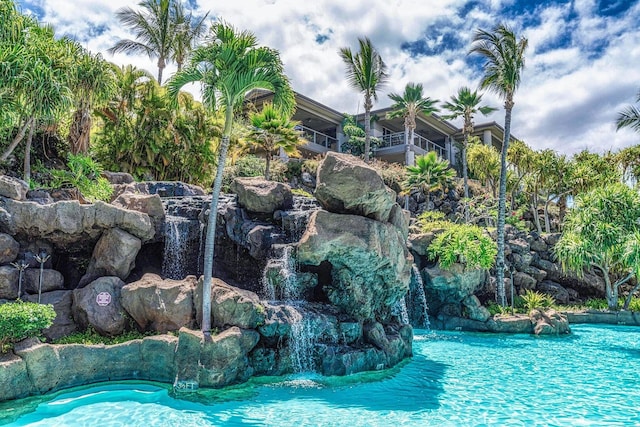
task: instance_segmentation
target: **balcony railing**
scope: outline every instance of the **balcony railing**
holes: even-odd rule
[[[330,136],[307,127],[302,125],[296,126],[296,130],[302,131],[303,135],[302,136],[310,142],[317,144],[329,149],[337,150],[337,139]]]
[[[447,158],[446,154],[446,150],[442,147],[422,136],[414,132],[414,145],[419,147],[426,151],[436,151],[441,158]],[[391,147],[405,144],[405,132],[398,132],[385,135],[382,138],[383,143],[379,148]]]

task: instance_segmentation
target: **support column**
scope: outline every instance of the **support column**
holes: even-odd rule
[[[344,135],[343,133],[341,124],[340,124],[336,126],[336,134],[337,146],[336,148],[337,152],[342,152],[341,146],[344,141]]]
[[[489,130],[484,130],[483,135],[483,143],[486,145],[492,146],[492,142],[491,131]]]

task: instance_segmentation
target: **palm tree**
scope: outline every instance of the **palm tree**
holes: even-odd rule
[[[414,140],[414,133],[416,126],[416,118],[419,113],[426,115],[430,115],[439,109],[434,105],[440,101],[433,100],[429,97],[423,97],[423,88],[422,84],[408,83],[405,87],[403,95],[392,93],[388,94],[389,98],[394,101],[390,112],[386,114],[388,118],[394,118],[403,117],[405,130],[405,165],[409,165],[410,161],[409,156],[409,144],[413,144]]]
[[[204,33],[206,29],[205,20],[209,15],[208,11],[202,18],[196,18],[190,13],[186,13],[182,2],[173,3],[173,13],[175,29],[174,42],[171,59],[177,64],[177,71],[181,71],[184,64],[194,47],[196,42]]]
[[[449,167],[449,161],[444,159],[440,159],[435,151],[431,151],[426,154],[417,157],[415,166],[406,166],[407,175],[407,179],[404,184],[409,191],[415,188],[420,188],[424,193],[427,199],[427,208],[430,203],[430,192],[437,189],[444,189],[452,182],[456,174],[454,170]]]
[[[278,52],[266,47],[258,47],[255,35],[247,31],[238,32],[234,27],[220,21],[212,26],[208,43],[198,48],[194,51],[188,67],[175,75],[168,85],[170,92],[175,98],[183,86],[189,83],[200,82],[203,88],[203,100],[211,110],[222,109],[225,115],[225,122],[218,157],[217,169],[213,187],[205,244],[203,294],[203,314],[201,328],[206,337],[210,337],[211,321],[211,289],[218,201],[234,117],[234,113],[242,104],[248,92],[255,89],[266,89],[274,92],[274,104],[287,114],[294,110],[295,99]]]
[[[270,103],[266,103],[260,112],[255,112],[251,114],[249,118],[252,128],[249,133],[248,139],[251,144],[265,151],[266,164],[265,171],[265,179],[270,180],[270,164],[275,150],[282,149],[288,156],[299,156],[298,146],[306,144],[307,142],[296,128],[300,122],[290,120],[290,115],[284,113],[275,107]]]
[[[636,106],[630,105],[618,114],[616,121],[616,131],[624,127],[629,127],[636,132],[640,132],[640,111]],[[640,90],[637,96],[636,102],[640,103]]]
[[[72,80],[71,87],[75,97],[75,110],[69,132],[70,151],[74,154],[87,154],[89,147],[92,122],[91,118],[92,110],[96,104],[105,104],[116,90],[116,79],[115,70],[104,60],[100,54],[94,55],[77,45],[79,59],[72,70]]]
[[[479,112],[485,116],[498,109],[488,106],[479,106],[482,100],[482,96],[476,91],[472,91],[467,87],[460,87],[457,95],[451,96],[451,101],[443,104],[443,108],[449,110],[451,114],[444,116],[445,119],[456,119],[460,117],[464,118],[463,129],[462,158],[462,163],[464,190],[464,195],[465,199],[469,199],[467,160],[467,152],[470,136],[474,130],[473,116]],[[468,210],[465,208],[465,218],[468,222]]]
[[[521,72],[525,64],[524,53],[529,42],[523,36],[518,40],[512,30],[503,24],[500,24],[491,32],[480,29],[476,31],[470,53],[477,53],[485,57],[484,72],[480,85],[482,89],[489,89],[504,99],[505,115],[505,127],[501,153],[501,167],[498,205],[497,238],[498,251],[496,263],[498,302],[503,306],[507,305],[504,284],[505,254],[504,256],[505,243],[504,239],[505,229],[506,189],[507,167],[506,160],[510,138],[511,116],[514,103],[514,94],[521,81]]]
[[[117,11],[117,16],[121,23],[135,33],[136,40],[123,39],[118,41],[113,47],[108,50],[111,54],[120,52],[136,54],[145,54],[150,58],[157,58],[158,76],[158,83],[162,84],[163,71],[168,61],[175,60],[180,70],[195,42],[200,36],[204,30],[204,21],[208,14],[197,21],[191,14],[186,14],[183,6],[180,0],[142,0],[138,5],[142,7],[143,11],[136,11],[129,7],[122,8]]]
[[[365,134],[365,161],[369,163],[370,151],[370,129],[371,125],[370,112],[373,106],[373,100],[377,100],[377,91],[387,80],[386,65],[372,44],[369,38],[358,38],[360,49],[359,53],[353,54],[350,48],[340,48],[339,53],[346,66],[346,72],[348,81],[350,85],[364,94],[364,108],[365,114],[364,118]]]

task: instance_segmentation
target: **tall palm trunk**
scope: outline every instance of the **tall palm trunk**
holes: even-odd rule
[[[166,65],[166,64],[165,60],[163,56],[159,56],[157,63],[158,69],[158,84],[162,86],[162,83],[163,71]]]
[[[365,148],[364,146],[365,154],[365,162],[369,164],[370,158],[370,133],[371,129],[370,118],[370,113],[372,106],[372,102],[370,94],[366,94],[365,97],[364,107],[365,111],[364,119],[365,121],[364,128],[365,126]]]
[[[25,182],[29,183],[31,175],[30,158],[31,153],[31,149],[35,125],[35,121],[33,121],[31,126],[29,132],[26,142],[25,148],[24,161],[23,170],[24,168],[24,174],[23,178]]]
[[[505,127],[504,136],[501,153],[501,167],[499,187],[497,230],[497,242],[498,250],[496,262],[496,269],[497,291],[498,303],[502,306],[506,306],[506,298],[504,282],[505,254],[505,227],[506,205],[506,182],[507,168],[506,161],[508,148],[510,140],[510,136],[511,114],[513,106],[513,95],[509,93],[505,102]]]
[[[468,169],[467,160],[467,152],[468,138],[468,134],[465,133],[462,149],[462,160],[463,178],[464,194],[465,202],[464,211],[465,219],[465,223],[469,223],[470,218],[469,205]]]
[[[212,192],[205,244],[204,261],[204,273],[202,298],[203,298],[201,330],[206,338],[210,337],[211,327],[211,290],[214,258],[215,252],[215,238],[217,218],[218,201],[221,190],[223,174],[228,150],[230,142],[231,129],[233,117],[233,110],[231,106],[227,106],[225,114],[225,125],[218,157],[218,164]]]

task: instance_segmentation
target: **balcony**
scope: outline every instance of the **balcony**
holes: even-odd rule
[[[337,139],[335,138],[302,125],[298,125],[300,126],[296,126],[296,130],[301,131],[303,138],[307,139],[311,143],[319,145],[329,150],[337,151]]]
[[[426,152],[430,151],[434,151],[442,158],[447,159],[446,150],[442,147],[414,132],[414,145],[420,148]],[[387,148],[405,144],[405,132],[397,132],[385,135],[381,138],[383,142],[378,148]]]

